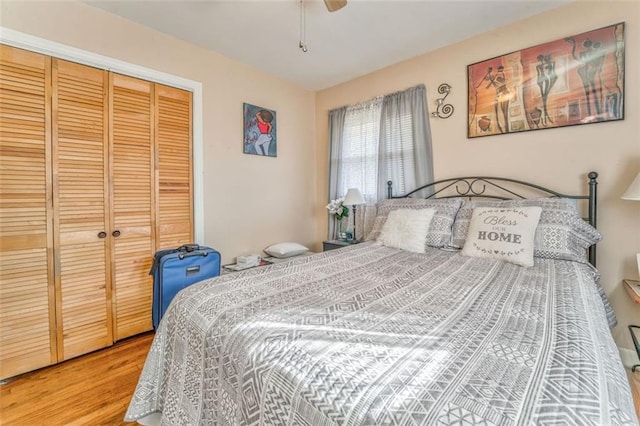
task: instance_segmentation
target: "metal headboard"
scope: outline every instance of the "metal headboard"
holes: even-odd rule
[[[531,183],[514,179],[497,177],[475,176],[450,178],[436,181],[422,186],[402,196],[394,196],[392,192],[392,181],[387,181],[387,192],[388,198],[405,198],[414,196],[422,191],[430,192],[430,194],[420,198],[452,198],[456,197],[483,198],[506,200],[513,199],[524,199],[529,198],[517,192],[523,190],[535,190],[536,194],[545,196],[588,201],[588,216],[584,219],[595,228],[597,224],[597,172],[593,171],[588,173],[588,195],[568,195]],[[596,244],[588,248],[589,261],[594,267],[596,264]],[[455,193],[451,194],[454,189]]]

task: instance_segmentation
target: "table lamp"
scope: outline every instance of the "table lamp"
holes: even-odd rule
[[[640,201],[640,172],[638,174],[622,196],[621,198],[625,200],[631,200]],[[638,271],[640,275],[640,252],[636,256],[638,267]]]
[[[625,200],[640,200],[640,174],[639,172],[633,181],[621,198]]]
[[[349,188],[347,192],[343,201],[343,204],[348,206],[350,205],[352,206],[354,225],[353,240],[357,242],[356,235],[356,205],[362,204],[366,203],[359,189],[355,188]]]

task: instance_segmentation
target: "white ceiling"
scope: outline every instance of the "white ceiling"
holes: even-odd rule
[[[87,3],[157,30],[250,65],[310,90],[321,90],[393,64],[568,3],[575,0],[350,0],[345,8],[329,14],[321,0],[305,0],[307,54],[299,50],[300,32],[300,0],[217,0],[201,1],[149,0],[114,0],[100,1],[86,0]]]

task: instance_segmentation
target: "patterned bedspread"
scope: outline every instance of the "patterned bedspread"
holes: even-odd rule
[[[178,295],[159,327],[125,419],[132,421],[158,412],[163,425],[415,425],[478,424],[487,425],[574,424],[578,425],[637,424],[629,384],[607,324],[605,309],[589,266],[573,262],[537,259],[535,267],[525,268],[492,260],[465,258],[457,253],[434,249],[423,255],[385,247],[372,242],[220,277],[187,288]]]

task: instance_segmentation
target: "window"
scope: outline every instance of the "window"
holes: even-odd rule
[[[385,121],[382,127],[386,130],[382,140],[386,141],[382,154],[384,158],[383,163],[385,166],[381,173],[386,173],[386,176],[379,176],[386,181],[391,180],[394,184],[394,193],[399,194],[403,194],[415,188],[414,164],[415,164],[413,129],[413,119],[411,114],[403,113],[398,115],[385,117]]]
[[[387,198],[387,181],[392,180],[394,194],[398,195],[406,193],[433,180],[431,140],[426,102],[426,89],[423,84],[403,91],[379,97],[365,103],[334,109],[329,112],[330,158],[329,183],[329,199],[333,200],[344,196],[349,188],[358,188],[369,204]],[[329,225],[329,235],[333,234],[336,226],[330,220]]]
[[[344,121],[343,139],[339,165],[335,165],[340,168],[339,177],[338,196],[343,196],[349,188],[358,188],[369,203],[386,197],[386,181],[393,180],[394,193],[402,194],[415,188],[414,120],[411,111],[405,111],[397,105],[390,107],[383,107],[383,98],[379,97],[368,103],[347,108]]]
[[[382,97],[368,104],[348,108],[345,117],[342,148],[340,158],[340,173],[339,196],[344,196],[349,188],[358,188],[368,202],[376,201],[379,149],[380,116],[382,104]]]

